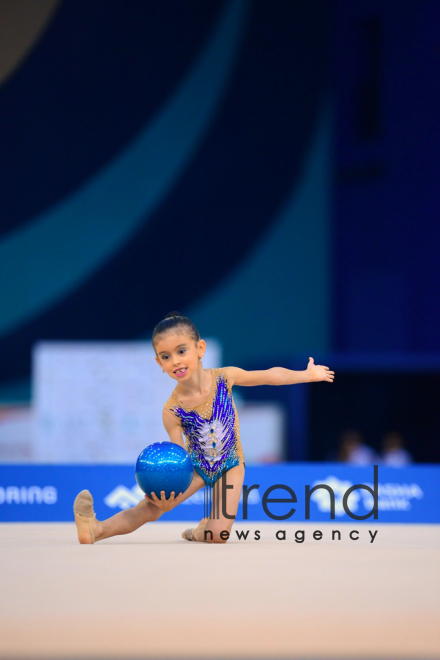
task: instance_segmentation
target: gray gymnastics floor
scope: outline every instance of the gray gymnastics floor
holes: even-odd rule
[[[238,530],[252,530],[247,542],[234,538],[224,546],[183,542],[179,536],[186,523],[151,523],[131,535],[110,539],[92,546],[77,545],[74,524],[0,524],[1,585],[0,614],[0,657],[5,658],[284,658],[440,658],[440,591],[439,568],[440,526],[418,525],[257,524],[236,526]],[[294,532],[305,529],[305,543],[295,543]],[[275,531],[286,529],[287,541],[275,540]],[[341,529],[342,541],[331,541],[332,529]],[[349,531],[360,529],[359,541],[349,540]],[[261,541],[249,540],[256,528],[261,531]],[[314,541],[311,533],[320,528],[323,539]],[[372,544],[367,529],[379,531]]]

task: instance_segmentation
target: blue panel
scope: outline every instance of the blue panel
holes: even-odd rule
[[[302,463],[293,465],[285,464],[268,467],[250,467],[246,469],[245,484],[249,487],[257,483],[260,487],[250,492],[248,500],[248,521],[270,522],[271,518],[263,510],[262,499],[266,490],[276,484],[286,485],[296,493],[297,503],[267,504],[270,514],[284,516],[293,506],[296,510],[286,522],[301,522],[305,520],[305,485],[312,487],[317,483],[327,483],[335,492],[335,529],[339,523],[354,523],[358,525],[388,523],[440,523],[440,466],[420,466],[398,469],[379,466],[378,520],[371,517],[363,521],[352,520],[342,509],[342,497],[349,487],[355,484],[373,485],[373,467],[357,467],[328,463]],[[93,493],[97,519],[105,519],[121,510],[137,503],[141,497],[137,490],[132,466],[18,466],[2,465],[0,469],[0,522],[16,522],[73,521],[72,505],[75,497],[80,490],[87,488]],[[199,491],[192,499],[162,517],[163,521],[196,520],[203,517],[203,491]],[[310,522],[330,521],[328,491],[321,490],[311,496]],[[364,515],[372,509],[372,499],[367,490],[359,489],[350,496],[348,502],[354,515]],[[270,497],[289,498],[287,491],[277,490]],[[236,523],[243,521],[243,509],[240,504]],[[282,527],[283,521],[275,522]]]

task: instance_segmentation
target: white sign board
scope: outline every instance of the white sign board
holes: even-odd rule
[[[119,463],[133,464],[141,451],[151,443],[170,439],[162,425],[162,407],[176,384],[155,362],[153,349],[150,342],[40,342],[33,350],[33,404],[35,416],[34,433],[34,454],[36,463],[92,463],[96,464]],[[221,367],[221,346],[216,340],[208,339],[203,364],[204,368]]]
[[[247,403],[237,404],[237,410],[240,426],[240,434],[244,457],[246,464],[265,464],[282,462],[284,453],[283,446],[286,429],[285,411],[279,404],[272,402]]]

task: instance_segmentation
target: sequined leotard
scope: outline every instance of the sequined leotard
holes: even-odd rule
[[[193,408],[185,408],[173,392],[164,406],[178,417],[186,440],[186,448],[190,455],[195,469],[204,480],[207,485],[213,485],[224,472],[244,462],[240,438],[238,417],[232,394],[231,388],[228,384],[225,367],[218,369],[211,369],[212,379],[211,392],[206,400]]]

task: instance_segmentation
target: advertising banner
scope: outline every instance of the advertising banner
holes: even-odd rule
[[[334,500],[334,521],[355,523],[440,523],[440,466],[422,465],[402,468],[378,467],[376,488],[373,467],[358,467],[329,463],[303,463],[247,467],[237,520],[259,521],[314,522],[332,520],[331,504]],[[0,465],[0,522],[73,521],[72,507],[75,496],[83,489],[89,489],[93,496],[97,518],[103,520],[121,510],[136,505],[144,496],[136,484],[133,467],[116,465],[51,465]],[[201,490],[161,518],[166,521],[202,519],[204,512],[205,491]],[[347,498],[344,506],[344,495],[352,488]],[[376,491],[377,509],[374,513]]]

